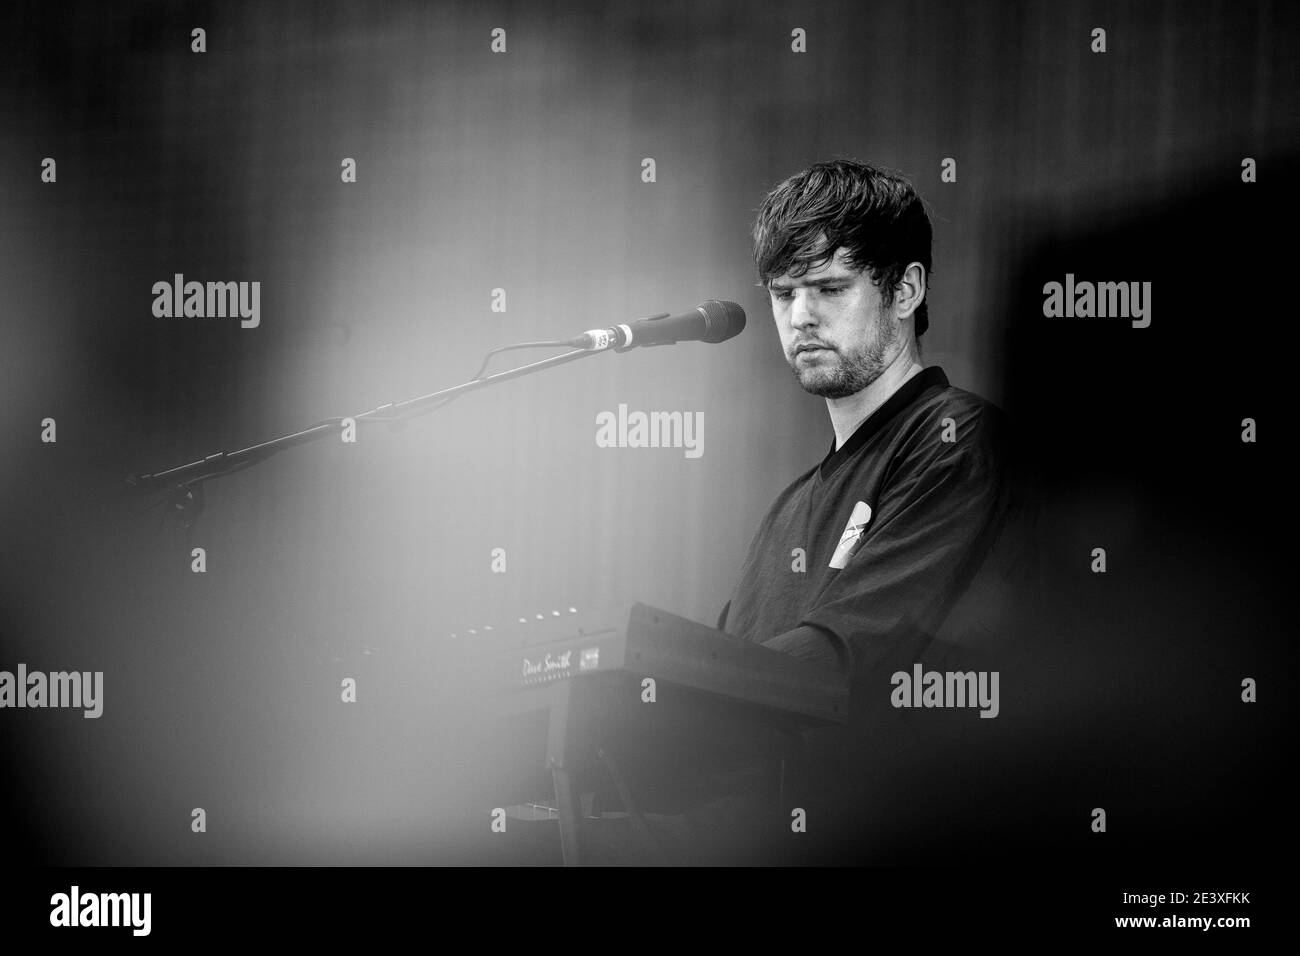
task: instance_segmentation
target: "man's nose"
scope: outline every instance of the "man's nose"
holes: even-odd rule
[[[815,311],[810,303],[810,299],[805,290],[796,290],[792,300],[790,318],[791,326],[796,329],[802,329],[808,326],[817,324],[818,320]]]

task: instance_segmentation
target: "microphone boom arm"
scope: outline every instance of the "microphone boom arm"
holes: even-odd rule
[[[167,489],[178,493],[209,478],[225,475],[257,463],[286,448],[311,442],[339,432],[345,419],[341,417],[324,420],[308,428],[232,452],[222,451],[184,465],[158,472],[127,477],[126,484],[147,493]],[[435,410],[459,395],[600,353],[584,349],[576,349],[563,354],[475,379],[399,403],[392,403],[349,417],[356,422],[387,422],[392,425]]]

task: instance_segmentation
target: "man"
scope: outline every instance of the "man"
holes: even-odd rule
[[[992,763],[1007,752],[1007,722],[898,709],[891,676],[915,668],[1001,668],[1012,662],[1012,616],[1025,620],[1034,595],[1029,509],[1022,508],[1002,413],[983,398],[952,386],[941,368],[922,366],[920,341],[929,324],[926,295],[931,272],[932,228],[919,195],[903,178],[857,161],[820,162],[780,183],[761,204],[753,229],[754,261],[767,292],[786,359],[802,389],[825,399],[835,439],[824,459],[779,493],[752,539],[738,585],[718,619],[718,628],[809,661],[847,671],[853,679],[848,727],[804,735],[805,759],[788,780],[790,796],[817,824],[795,843],[808,861],[918,861],[928,839],[954,846],[980,832],[980,821],[962,817],[962,801],[973,802]]]
[[[652,830],[678,863],[883,862],[892,851],[915,863],[918,832],[936,831],[935,794],[972,792],[968,780],[945,780],[937,769],[962,748],[924,728],[909,728],[890,707],[890,674],[946,650],[991,619],[989,601],[966,602],[976,571],[1005,563],[985,561],[1008,515],[1010,495],[1001,413],[977,395],[952,387],[941,369],[922,367],[919,340],[929,326],[925,299],[931,267],[931,227],[920,198],[906,180],[864,164],[839,160],[815,165],[778,185],[762,203],[754,228],[754,253],[788,363],[802,388],[825,399],[835,439],[826,457],[777,496],[751,543],[738,586],[719,617],[718,628],[804,659],[851,672],[854,680],[849,727],[804,735],[802,759],[792,762],[782,780],[787,806],[774,808],[761,766],[712,779],[716,798],[678,817],[648,817]],[[940,634],[960,602],[968,606],[945,642]],[[803,810],[807,830],[791,830],[791,806]]]
[[[780,493],[751,542],[738,585],[718,621],[719,628],[808,660],[845,669],[880,690],[879,676],[917,661],[972,578],[1002,523],[1008,504],[1001,413],[984,399],[950,385],[942,369],[922,366],[920,340],[929,325],[925,299],[931,270],[932,229],[921,199],[908,181],[862,162],[838,161],[817,164],[780,183],[763,201],[753,228],[755,264],[767,290],[786,359],[802,388],[825,399],[835,439],[826,457]]]

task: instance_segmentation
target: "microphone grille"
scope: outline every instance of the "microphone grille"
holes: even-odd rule
[[[710,299],[700,304],[699,309],[705,316],[706,324],[706,334],[702,341],[710,343],[719,343],[737,335],[745,328],[746,318],[743,308],[735,302]]]

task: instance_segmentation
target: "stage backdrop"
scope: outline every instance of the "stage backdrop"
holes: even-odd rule
[[[1152,445],[1126,430],[1125,389],[1144,387],[1187,412],[1199,399],[1169,397],[1176,383],[1214,389],[1205,367],[1160,365],[1160,347],[1107,363],[1145,333],[1129,328],[1057,335],[1044,353],[1016,333],[1043,323],[1041,285],[1073,268],[1059,248],[1077,238],[1100,256],[1138,219],[1151,229],[1176,208],[1189,261],[1154,294],[1153,338],[1200,303],[1210,366],[1259,332],[1215,257],[1252,237],[1195,232],[1198,196],[1217,190],[1219,209],[1267,210],[1299,143],[1294,6],[1287,3],[654,3],[6,4],[3,18],[0,257],[3,470],[2,667],[105,672],[104,715],[97,721],[5,712],[9,798],[24,816],[31,859],[75,863],[436,861],[462,822],[440,817],[468,755],[404,661],[434,667],[449,636],[492,621],[635,599],[711,623],[734,585],[749,538],[774,495],[824,455],[833,439],[823,402],[796,387],[750,259],[749,224],[767,189],[813,161],[852,156],[908,175],[928,202],[936,234],[923,359],[1028,423],[1061,429],[1039,438],[1067,501],[1054,541],[1086,566],[1091,527],[1120,549],[1149,528],[1122,455]],[[689,309],[708,297],[740,302],[749,325],[735,340],[604,354],[471,395],[399,427],[360,425],[356,443],[322,440],[206,485],[206,510],[189,533],[115,492],[126,475],[170,467],[467,380],[489,348]],[[155,284],[192,281],[259,284],[250,317],[159,316]],[[680,448],[601,448],[597,416],[677,411],[697,427]],[[1248,396],[1220,414],[1225,449],[1266,395],[1261,377],[1240,369],[1233,380]],[[1100,279],[1142,280],[1144,247]],[[338,705],[340,679],[361,675],[356,710]],[[1054,369],[1078,386],[1057,419]],[[200,842],[190,830],[194,807],[218,822]],[[490,371],[554,353],[498,355]],[[1241,182],[1245,157],[1258,163],[1258,183]]]

